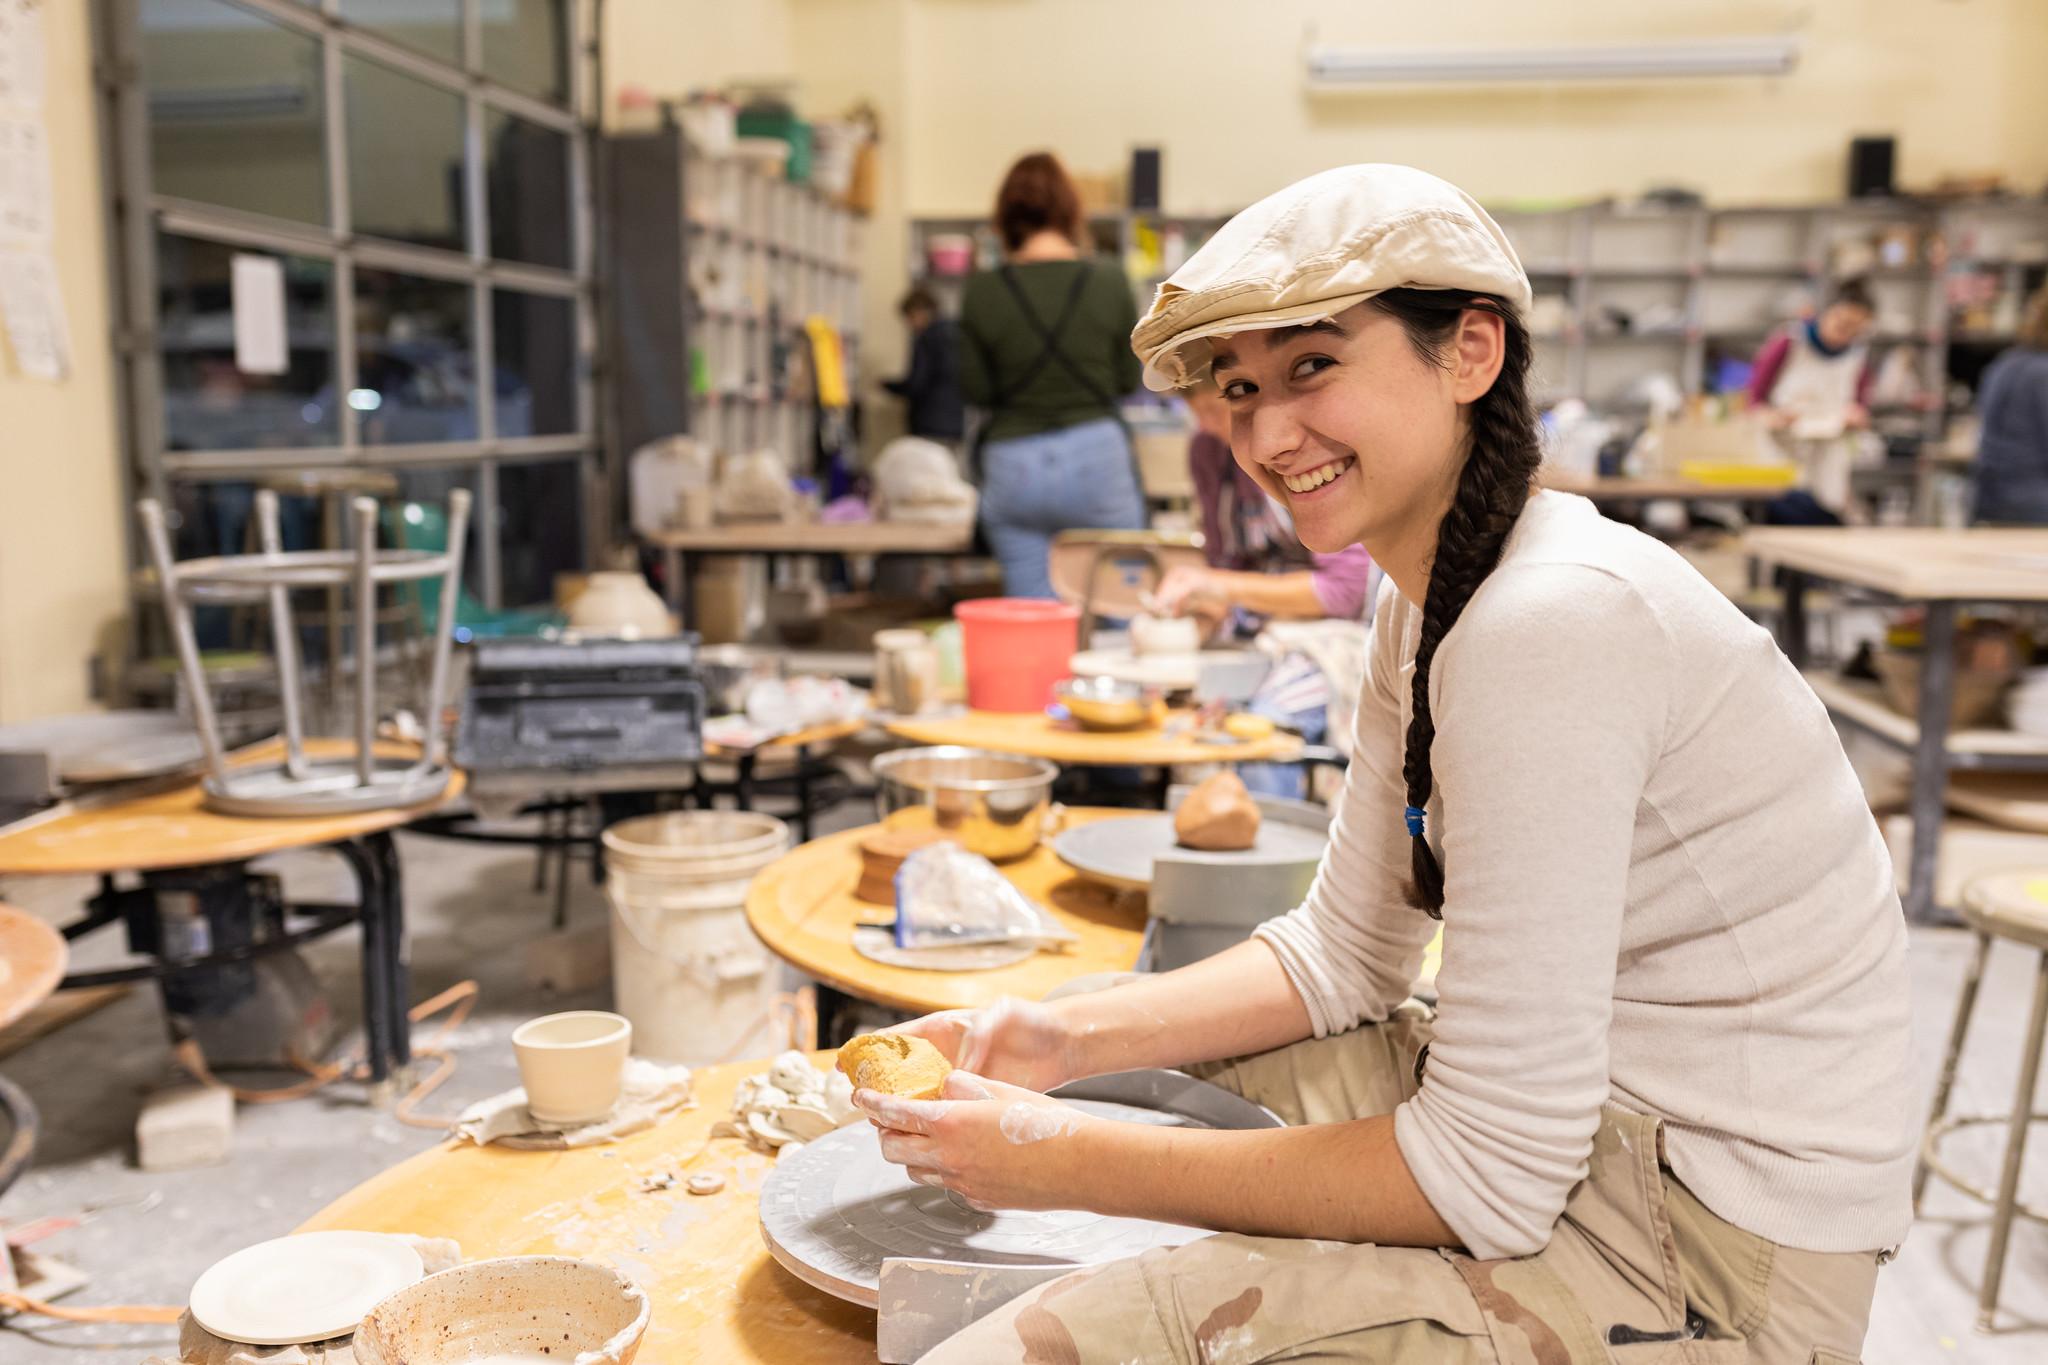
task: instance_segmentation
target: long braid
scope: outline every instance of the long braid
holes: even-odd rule
[[[1506,538],[1526,503],[1541,456],[1537,425],[1526,389],[1532,351],[1527,333],[1508,306],[1493,304],[1505,319],[1505,352],[1501,370],[1490,391],[1468,406],[1470,444],[1451,504],[1441,520],[1427,590],[1412,683],[1412,714],[1406,737],[1403,771],[1412,843],[1411,863],[1416,903],[1434,918],[1440,918],[1444,897],[1444,872],[1424,833],[1422,816],[1434,787],[1430,753],[1436,730],[1429,700],[1429,681],[1434,655],[1476,591],[1498,563]],[[1463,294],[1398,290],[1374,301],[1402,322],[1419,350],[1442,363],[1444,346],[1463,310],[1475,305]]]

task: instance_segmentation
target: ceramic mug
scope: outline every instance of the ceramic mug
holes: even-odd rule
[[[571,1011],[531,1019],[513,1031],[512,1043],[530,1111],[536,1119],[555,1124],[590,1123],[604,1118],[614,1110],[620,1097],[624,1067],[630,1051],[633,1026],[623,1015],[600,1011]]]

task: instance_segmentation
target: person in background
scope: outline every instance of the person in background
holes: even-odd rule
[[[902,298],[898,309],[912,335],[908,369],[902,378],[884,381],[885,390],[907,402],[906,434],[956,446],[964,436],[964,403],[961,386],[958,325],[941,314],[935,297],[924,286],[915,286]]]
[[[1128,283],[1117,265],[1081,260],[1079,242],[1084,224],[1077,192],[1060,163],[1047,152],[1020,158],[1003,180],[993,215],[1006,257],[1002,266],[969,279],[960,309],[962,384],[968,400],[986,411],[977,446],[983,528],[1013,597],[1052,597],[1048,563],[1052,537],[1069,529],[1141,529],[1147,520],[1130,440],[1118,414],[1118,399],[1138,387],[1140,368],[1127,343],[1137,315]]]
[[[2014,345],[1998,356],[1984,373],[1979,392],[1981,430],[1976,469],[1974,520],[1981,523],[2048,525],[2048,286],[2044,286],[2029,299]]]
[[[1751,408],[1762,413],[1768,426],[1779,433],[1791,456],[1806,472],[1808,488],[1786,494],[1772,503],[1765,519],[1778,524],[1841,524],[1849,503],[1849,477],[1859,433],[1870,425],[1865,403],[1872,375],[1865,341],[1875,320],[1875,306],[1867,285],[1858,278],[1840,282],[1819,314],[1790,324],[1773,334],[1754,358],[1747,395]]]
[[[1291,517],[1234,458],[1229,442],[1230,415],[1219,389],[1205,380],[1182,395],[1198,424],[1188,452],[1208,567],[1171,570],[1154,595],[1161,612],[1197,616],[1210,636],[1220,629],[1236,640],[1254,641],[1275,663],[1244,706],[1315,743],[1333,740],[1348,754],[1355,695],[1363,677],[1368,613],[1377,581],[1369,551],[1355,543],[1328,555],[1307,550],[1296,535]],[[1253,792],[1290,797],[1307,795],[1307,774],[1299,764],[1240,764],[1239,775]]]

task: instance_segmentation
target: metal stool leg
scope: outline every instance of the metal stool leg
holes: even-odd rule
[[[1945,1118],[1958,1067],[1992,941],[1989,934],[1979,933],[1976,937],[1975,951],[1962,986],[1928,1120],[1928,1131]],[[1912,1196],[1914,1211],[1917,1216],[1931,1169],[1924,1157],[1916,1166]]]
[[[809,843],[813,836],[810,773],[810,757],[808,746],[800,745],[796,749],[796,765],[794,775],[794,782],[796,801],[796,819],[799,835],[799,842]]]
[[[1981,1331],[1992,1329],[2012,1224],[2043,1049],[2044,1034],[2048,1034],[2048,951],[2038,957],[2035,989],[2018,1084],[2010,1120],[2002,1174],[1993,1215],[1992,1231],[1981,1292],[1978,1325]]]
[[[395,838],[387,831],[371,836],[372,849],[379,862],[387,938],[386,968],[388,987],[388,1038],[393,1067],[400,1068],[410,1066],[410,1017],[409,942],[405,921],[402,874]]]

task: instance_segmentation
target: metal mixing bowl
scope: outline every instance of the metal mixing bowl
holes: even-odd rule
[[[879,813],[885,818],[905,809],[929,809],[936,827],[948,832],[971,851],[996,860],[1024,856],[1038,845],[1052,800],[1051,791],[1058,769],[1049,761],[954,746],[897,749],[873,760]]]
[[[1151,704],[1142,686],[1106,676],[1073,678],[1056,684],[1053,695],[1085,729],[1108,731],[1132,729],[1149,723],[1152,713]]]

